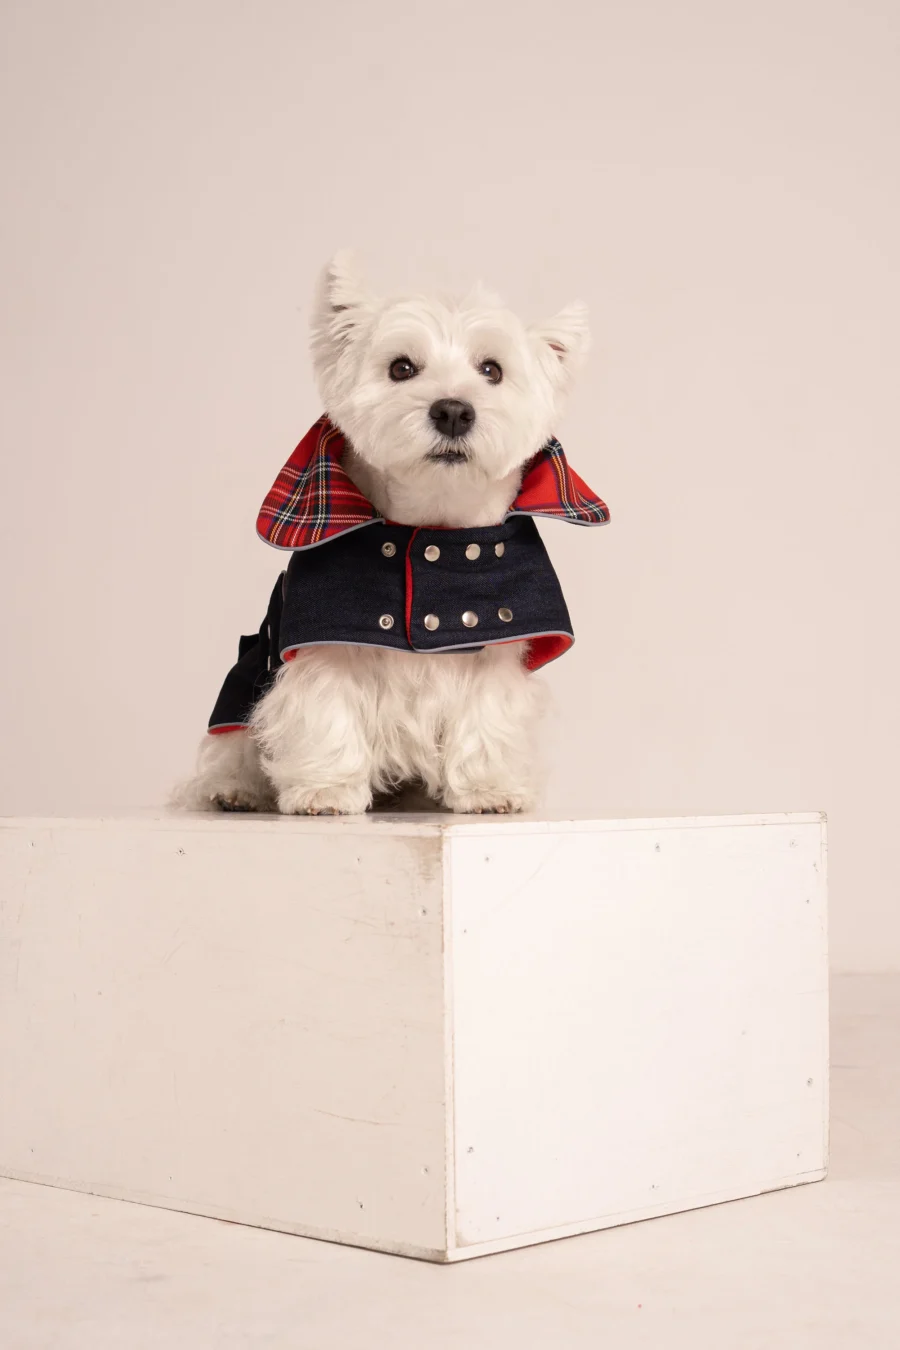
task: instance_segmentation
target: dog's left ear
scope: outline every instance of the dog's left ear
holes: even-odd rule
[[[322,272],[317,290],[312,320],[313,349],[325,358],[328,348],[333,357],[349,343],[362,320],[371,312],[374,299],[364,281],[358,261],[350,250],[341,250],[333,256]]]
[[[578,301],[567,306],[550,320],[530,326],[530,333],[555,355],[560,375],[567,381],[577,372],[586,357],[590,344],[590,337],[587,307]]]
[[[355,253],[347,248],[337,252],[325,267],[321,279],[321,298],[333,315],[355,310],[372,299],[363,278],[361,265]]]

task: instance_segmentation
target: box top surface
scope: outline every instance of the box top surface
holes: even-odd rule
[[[760,813],[739,815],[643,817],[623,815],[614,819],[563,811],[546,811],[513,815],[455,815],[447,812],[409,813],[373,812],[363,816],[310,817],[233,813],[188,813],[157,808],[74,817],[10,816],[0,818],[0,829],[83,829],[113,827],[190,832],[270,832],[274,831],[361,836],[454,836],[501,832],[527,834],[737,826],[823,824],[826,818],[824,812]]]

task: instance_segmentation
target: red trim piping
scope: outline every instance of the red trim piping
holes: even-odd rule
[[[405,565],[406,593],[405,616],[405,628],[407,640],[410,646],[413,646],[411,634],[411,615],[413,599],[413,575],[411,559],[411,550],[415,539],[421,527],[414,528],[407,547]]]

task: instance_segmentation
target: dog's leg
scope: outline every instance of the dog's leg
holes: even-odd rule
[[[374,692],[361,677],[353,648],[325,647],[301,651],[295,660],[283,666],[272,688],[259,703],[253,717],[253,729],[260,742],[263,768],[275,786],[279,811],[285,814],[353,814],[365,812],[372,802],[373,751],[375,705]]]
[[[216,735],[205,734],[199,748],[196,773],[193,778],[176,789],[171,800],[172,805],[188,810],[275,811],[275,799],[273,789],[262,768],[258,748],[248,731],[242,729]]]
[[[457,706],[450,710],[445,723],[442,797],[446,806],[457,813],[516,812],[531,809],[535,799],[534,730],[543,702],[543,687],[524,671],[521,647],[511,645],[487,648],[475,658],[470,669],[470,678],[461,685]]]

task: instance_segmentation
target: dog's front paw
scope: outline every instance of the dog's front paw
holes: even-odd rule
[[[213,793],[210,798],[213,808],[226,812],[270,812],[274,810],[274,799],[261,793],[234,788]]]
[[[278,810],[284,814],[329,815],[361,814],[368,810],[372,800],[371,790],[367,787],[346,786],[339,788],[287,788],[278,795]]]
[[[443,797],[444,804],[455,813],[476,814],[494,813],[498,814],[517,813],[529,810],[533,807],[533,799],[529,794],[517,791],[504,791],[500,789],[481,789],[468,791],[445,790]]]

